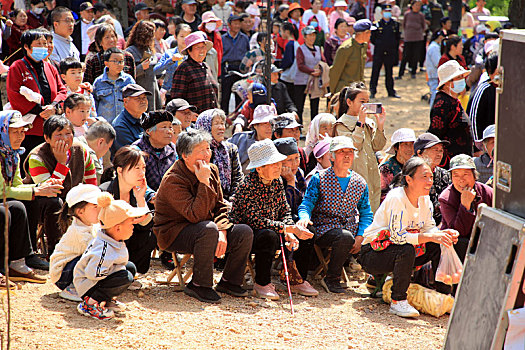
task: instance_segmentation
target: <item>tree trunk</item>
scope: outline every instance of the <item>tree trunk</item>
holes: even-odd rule
[[[525,28],[525,0],[510,0],[510,2],[508,12],[508,16],[511,22],[515,27],[520,28]]]

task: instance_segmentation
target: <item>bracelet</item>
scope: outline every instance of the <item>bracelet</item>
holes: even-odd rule
[[[356,124],[356,126],[361,127],[363,127],[363,123],[359,121],[357,121]]]

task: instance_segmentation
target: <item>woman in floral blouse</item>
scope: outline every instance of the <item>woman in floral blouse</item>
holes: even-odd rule
[[[283,185],[280,179],[282,167],[282,163],[287,157],[279,152],[271,140],[266,139],[254,143],[248,150],[250,161],[247,169],[252,171],[247,175],[234,195],[232,202],[232,207],[229,218],[232,223],[239,224],[247,224],[252,228],[254,235],[252,250],[255,254],[255,277],[254,290],[259,297],[278,301],[279,297],[271,281],[271,269],[273,257],[280,246],[280,236],[286,241],[289,250],[301,249],[298,239],[305,240],[312,238],[313,234],[308,230],[294,224],[289,206],[287,202]],[[298,293],[306,296],[313,296],[319,293],[301,276],[292,258],[292,253],[288,252],[287,256],[291,288],[292,292]]]

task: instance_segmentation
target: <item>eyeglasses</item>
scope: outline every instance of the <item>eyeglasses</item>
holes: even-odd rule
[[[64,22],[69,24],[73,23],[74,25],[75,21],[74,19],[64,19],[62,20],[57,21],[60,22]]]
[[[119,65],[124,65],[125,63],[125,61],[123,60],[110,60],[107,62],[111,62]]]

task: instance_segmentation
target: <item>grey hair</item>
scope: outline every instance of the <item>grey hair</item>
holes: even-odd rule
[[[329,113],[323,113],[319,121],[319,126],[326,124],[330,124],[331,125],[335,124],[336,120],[335,116]]]
[[[216,108],[214,108],[212,114],[213,116],[211,121],[213,122],[213,120],[215,117],[219,117],[221,118],[223,122],[225,122],[227,118],[225,113],[222,109]]]
[[[116,134],[115,130],[110,123],[104,120],[100,120],[91,125],[86,132],[85,136],[86,140],[93,141],[102,138],[104,138],[106,142],[109,142],[116,139]]]
[[[414,177],[415,173],[416,173],[417,169],[424,165],[428,165],[430,168],[430,165],[428,161],[424,158],[416,156],[415,156],[406,161],[403,167],[402,173],[401,186],[403,187],[407,187],[408,185],[406,178],[407,176]]]
[[[176,148],[179,159],[182,159],[182,155],[191,155],[195,147],[203,142],[211,143],[212,139],[211,135],[207,132],[200,130],[190,129],[181,133],[178,138],[176,144]]]

